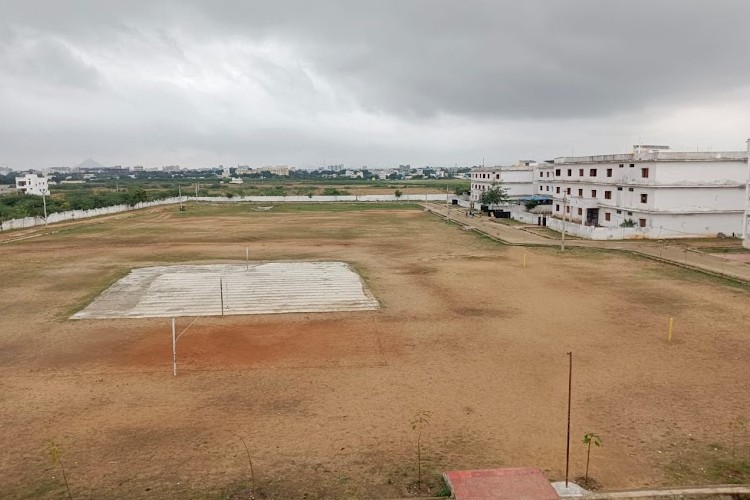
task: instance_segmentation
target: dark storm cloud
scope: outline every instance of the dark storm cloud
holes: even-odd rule
[[[603,115],[728,91],[750,83],[747,49],[750,45],[750,2],[742,0],[708,2],[687,0],[573,1],[463,2],[433,0],[397,2],[275,2],[273,7],[224,2],[204,11],[216,29],[226,26],[236,32],[263,37],[283,37],[294,42],[320,71],[355,94],[365,106],[394,113],[434,114],[439,112],[507,117],[580,117]]]
[[[417,154],[424,158],[431,150],[445,153],[446,116],[455,137],[468,123],[494,133],[553,131],[559,122],[569,128],[558,133],[579,138],[611,119],[608,131],[619,136],[640,133],[656,108],[662,113],[698,106],[746,102],[750,85],[750,66],[748,62],[750,3],[746,0],[519,0],[515,2],[492,0],[309,1],[89,0],[59,2],[21,0],[3,2],[0,26],[0,113],[12,120],[0,125],[0,148],[20,153],[13,137],[23,133],[25,144],[37,133],[53,157],[56,150],[74,156],[67,138],[78,144],[88,138],[113,157],[135,149],[144,157],[161,143],[167,152],[195,148],[236,157],[255,155],[274,159],[291,150],[291,161],[323,156],[343,136],[348,142],[337,148],[354,157],[359,150],[390,162],[390,151],[406,151],[425,136]],[[472,149],[469,135],[454,150],[463,154]],[[477,150],[487,146],[486,137],[478,139]],[[98,152],[80,151],[82,158]],[[430,136],[444,142],[430,144]]]

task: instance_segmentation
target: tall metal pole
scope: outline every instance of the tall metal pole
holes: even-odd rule
[[[177,376],[176,354],[176,346],[175,319],[173,316],[172,321],[172,336],[173,358],[173,376]]]
[[[178,191],[179,201],[180,211],[183,211],[182,197],[181,194],[181,186],[178,186]]]
[[[221,309],[221,316],[225,315],[224,314],[224,307],[223,288],[223,280],[220,276],[220,289]]]
[[[249,270],[249,247],[246,247],[246,272],[250,271]]]
[[[569,477],[569,469],[570,447],[570,433],[571,411],[572,378],[572,371],[573,353],[571,352],[566,353],[569,357],[569,370],[568,405],[567,428],[566,462],[565,483],[566,488],[568,487]]]

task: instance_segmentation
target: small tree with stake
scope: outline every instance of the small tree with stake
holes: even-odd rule
[[[412,427],[417,433],[417,473],[418,471],[417,487],[418,491],[422,491],[422,464],[421,441],[422,431],[429,423],[429,419],[431,415],[431,412],[426,410],[421,410],[415,414],[414,418],[411,423]]]
[[[69,500],[72,500],[72,496],[65,472],[62,460],[62,450],[59,444],[53,440],[49,440],[46,446],[46,454],[52,464],[60,466],[63,478],[66,488]]]
[[[585,481],[589,481],[589,468],[591,445],[598,447],[603,445],[602,439],[596,434],[590,432],[585,434],[583,439],[583,443],[587,445],[587,458],[585,474]]]

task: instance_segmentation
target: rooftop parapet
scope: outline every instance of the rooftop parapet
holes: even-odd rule
[[[645,152],[624,154],[604,155],[583,156],[577,157],[559,157],[554,160],[554,164],[607,163],[659,162],[694,161],[698,162],[703,161],[748,161],[748,151],[704,152],[685,152],[657,151],[655,152]]]

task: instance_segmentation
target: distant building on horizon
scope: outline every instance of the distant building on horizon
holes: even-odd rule
[[[26,174],[23,176],[15,178],[16,182],[16,188],[18,192],[23,194],[40,196],[45,195],[49,195],[49,189],[47,177],[36,175],[38,174]]]

